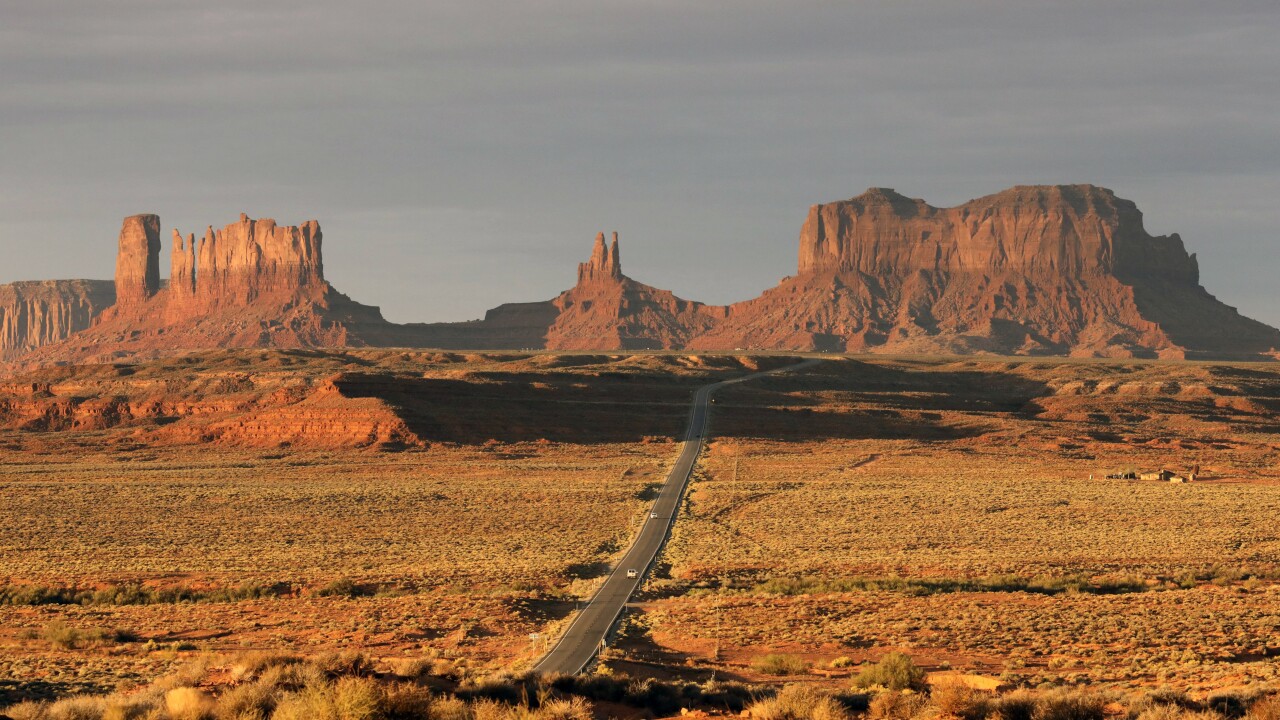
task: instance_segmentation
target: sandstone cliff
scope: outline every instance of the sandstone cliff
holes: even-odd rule
[[[596,235],[589,259],[579,265],[575,286],[549,301],[503,305],[472,322],[398,325],[385,322],[377,308],[358,304],[335,290],[324,278],[319,223],[286,226],[245,216],[220,230],[207,229],[201,239],[173,231],[168,287],[159,282],[159,219],[152,214],[127,217],[120,234],[116,281],[118,301],[87,330],[48,346],[85,325],[102,301],[47,301],[37,315],[53,318],[53,328],[0,311],[8,357],[36,346],[21,366],[161,356],[208,348],[377,346],[494,349],[618,350],[625,349],[773,349],[913,353],[977,353],[1122,357],[1280,358],[1280,331],[1246,318],[1199,286],[1199,265],[1177,235],[1150,236],[1135,204],[1095,185],[1017,187],[951,208],[939,208],[879,187],[849,200],[812,206],[800,232],[797,273],[755,299],[725,307],[707,306],[633,280],[623,273],[618,238]]]
[[[142,214],[125,218],[120,234],[115,279],[117,302],[123,304],[135,304],[144,302],[155,295],[160,289],[159,254],[161,247],[159,236],[160,222],[158,216],[151,214]]]
[[[76,280],[54,280],[52,281],[20,282],[0,286],[0,363],[11,360],[40,347],[61,341],[89,327],[93,319],[115,302],[114,282],[108,281]]]
[[[323,277],[320,225],[313,220],[298,226],[279,226],[271,219],[256,220],[245,216],[218,231],[209,228],[198,245],[193,234],[185,237],[175,229],[170,261],[171,280],[164,288],[159,279],[159,218],[151,214],[126,218],[121,233],[116,275],[117,300],[90,328],[56,344],[44,347],[21,359],[23,366],[155,357],[202,349],[240,347],[321,347],[395,344],[400,328],[384,321],[377,308],[358,304],[334,289]]]
[[[902,352],[1041,354],[1089,356],[1256,356],[1280,345],[1280,333],[1225,306],[1200,287],[1198,264],[1177,235],[1154,237],[1145,232],[1137,206],[1102,187],[1081,185],[1017,187],[952,208],[937,208],[887,189],[874,188],[853,199],[811,207],[800,234],[798,273],[756,299],[729,307],[726,321],[690,341],[690,347],[707,349],[740,347]]]

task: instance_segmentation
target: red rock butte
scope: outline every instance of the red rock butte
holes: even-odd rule
[[[199,242],[174,230],[170,262],[171,276],[166,286],[157,276],[160,262],[159,219],[155,214],[126,217],[121,231],[116,271],[116,302],[95,319],[90,327],[22,358],[25,365],[154,357],[194,350],[225,347],[329,347],[391,343],[384,334],[397,328],[383,319],[377,308],[358,304],[335,290],[323,277],[322,232],[316,220],[297,226],[280,226],[272,219],[256,220],[242,214],[239,220],[216,231],[210,227]]]
[[[690,343],[695,348],[750,347],[922,353],[989,353],[1045,355],[1177,357],[1193,356],[1244,357],[1265,354],[1280,345],[1280,332],[1242,316],[1200,288],[1198,264],[1177,235],[1153,237],[1145,231],[1137,206],[1106,189],[1089,185],[1020,186],[952,208],[938,208],[878,187],[850,200],[812,206],[801,230],[797,274],[756,299],[730,306],[727,320]]]
[[[1135,204],[1095,185],[1019,186],[951,208],[939,208],[881,187],[852,199],[811,206],[800,232],[797,272],[757,298],[727,306],[708,306],[634,280],[623,273],[618,235],[596,235],[588,261],[578,265],[577,284],[551,300],[501,305],[474,322],[396,325],[385,321],[376,307],[361,305],[335,290],[324,278],[320,226],[313,220],[294,227],[246,217],[200,238],[173,231],[169,282],[159,280],[160,222],[156,215],[133,215],[122,223],[115,283],[55,281],[0,286],[0,358],[21,366],[150,357],[208,348],[378,346],[491,349],[619,350],[623,349],[794,350],[947,354],[977,353],[1109,357],[1198,357],[1260,359],[1278,356],[1280,331],[1241,315],[1200,287],[1198,259],[1187,252],[1179,235],[1150,236]]]

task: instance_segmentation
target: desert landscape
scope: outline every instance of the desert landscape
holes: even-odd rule
[[[787,355],[590,354],[268,350],[201,353],[176,360],[34,371],[5,384],[0,441],[5,536],[2,598],[5,702],[9,704],[136,687],[201,666],[190,681],[212,697],[238,685],[227,677],[248,658],[360,655],[373,673],[396,677],[407,668],[463,689],[527,671],[626,549],[677,450],[692,390],[706,383],[795,362]],[[713,407],[708,441],[672,535],[595,672],[669,683],[767,685],[783,680],[843,693],[863,669],[891,652],[905,653],[937,683],[953,676],[989,689],[1064,688],[1139,694],[1165,688],[1202,701],[1225,692],[1255,693],[1275,682],[1280,585],[1275,524],[1280,482],[1280,371],[1267,364],[1086,360],[829,356],[815,367],[721,389]],[[1196,468],[1194,482],[1111,479],[1107,475]]]
[[[1237,0],[811,2],[251,0],[207,2],[7,3],[0,21],[0,720],[1280,720],[1280,243],[1280,144],[1280,4]]]

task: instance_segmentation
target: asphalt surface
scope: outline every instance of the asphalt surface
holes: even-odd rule
[[[701,387],[696,391],[681,451],[635,541],[624,557],[613,569],[603,585],[579,613],[556,644],[533,668],[534,672],[546,674],[552,673],[577,674],[584,670],[596,656],[664,543],[676,518],[678,509],[693,469],[704,444],[711,396],[719,388],[769,375],[792,371],[817,364],[822,360],[813,359],[767,372],[754,374]],[[637,577],[627,577],[628,570],[634,570]]]

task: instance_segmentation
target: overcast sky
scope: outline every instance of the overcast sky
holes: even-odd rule
[[[1178,232],[1200,259],[1205,287],[1249,315],[1280,326],[1280,2],[1175,0],[773,2],[690,0],[672,2],[423,0],[367,1],[0,0],[0,280],[112,276],[120,218],[139,212],[157,212],[167,235],[227,224],[243,212],[292,224],[314,217],[324,227],[327,276],[338,288],[398,321],[470,320],[500,302],[548,299],[571,285],[597,231],[620,231],[626,274],[691,299],[720,304],[752,297],[795,269],[797,236],[808,206],[883,186],[950,206],[1015,184],[1093,182],[1137,202],[1152,233]]]

